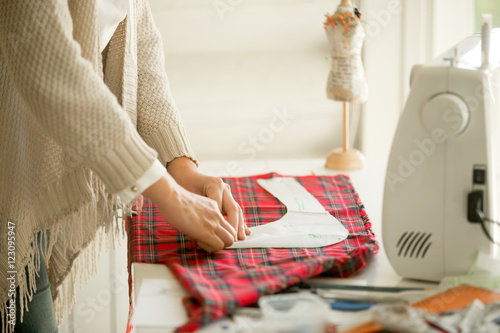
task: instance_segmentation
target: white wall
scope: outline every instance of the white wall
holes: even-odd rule
[[[398,120],[402,102],[401,89],[401,70],[402,56],[401,52],[402,30],[402,5],[400,1],[388,0],[380,0],[378,1],[363,1],[365,26],[367,37],[364,54],[366,73],[368,81],[369,95],[363,110],[362,150],[368,158],[375,156],[387,156],[394,131]]]
[[[365,12],[366,30],[369,37],[365,46],[365,64],[370,92],[368,100],[363,111],[362,151],[369,157],[374,156],[387,158],[389,153],[399,116],[403,109],[409,90],[409,78],[411,67],[416,64],[425,64],[466,37],[474,32],[474,0],[379,0],[375,1],[363,0],[361,6]]]
[[[336,7],[332,1],[289,0],[207,1],[197,0],[181,1],[150,0],[157,24],[163,36],[166,55],[166,67],[173,93],[188,131],[192,144],[200,159],[234,159],[241,160],[263,158],[325,156],[330,149],[341,145],[342,132],[342,104],[326,99],[326,82],[329,70],[329,61],[327,43],[322,24],[325,13],[333,11]],[[284,121],[276,114],[289,115]],[[216,7],[223,3],[228,7]]]

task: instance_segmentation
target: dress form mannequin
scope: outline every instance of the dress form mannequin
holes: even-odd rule
[[[354,8],[350,0],[342,0],[335,13],[327,18],[324,24],[326,33],[330,46],[330,52],[332,64],[327,83],[327,94],[328,98],[336,101],[342,101],[344,104],[344,143],[343,148],[335,149],[327,156],[326,167],[332,169],[347,170],[358,169],[364,167],[364,156],[358,151],[349,147],[348,122],[348,102],[363,103],[366,101],[367,93],[367,86],[365,74],[361,58],[361,51],[365,36],[364,30],[360,20],[360,14]]]

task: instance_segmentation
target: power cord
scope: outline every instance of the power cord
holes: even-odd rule
[[[490,219],[484,216],[484,213],[481,211],[477,211],[477,213],[481,218],[481,226],[483,230],[483,231],[489,240],[493,243],[499,246],[500,246],[500,243],[495,241],[492,237],[488,231],[486,227],[485,222],[492,223],[499,225],[500,225],[500,223],[496,221]]]
[[[475,190],[477,191],[470,192],[468,196],[468,218],[469,222],[476,223],[480,223],[483,231],[488,239],[493,243],[500,247],[500,243],[495,241],[488,231],[486,227],[486,223],[492,223],[500,226],[500,222],[495,221],[485,216],[483,210],[483,190]]]

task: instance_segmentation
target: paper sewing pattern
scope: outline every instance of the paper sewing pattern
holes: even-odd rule
[[[282,202],[287,207],[287,213],[279,220],[262,225],[248,228],[253,232],[244,240],[235,242],[230,248],[267,248],[271,247],[288,248],[304,247],[309,248],[326,246],[338,243],[347,238],[349,232],[337,219],[327,212],[312,194],[293,178],[287,177],[276,177],[269,179],[257,179],[258,184]]]

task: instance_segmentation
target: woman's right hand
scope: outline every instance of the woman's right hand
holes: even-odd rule
[[[200,247],[208,252],[214,252],[225,248],[232,245],[237,238],[236,230],[225,220],[221,213],[217,203],[213,200],[206,197],[195,194],[186,190],[175,182],[175,181],[170,175],[166,174],[160,179],[143,192],[144,196],[156,204],[159,212],[171,225],[187,236]]]

